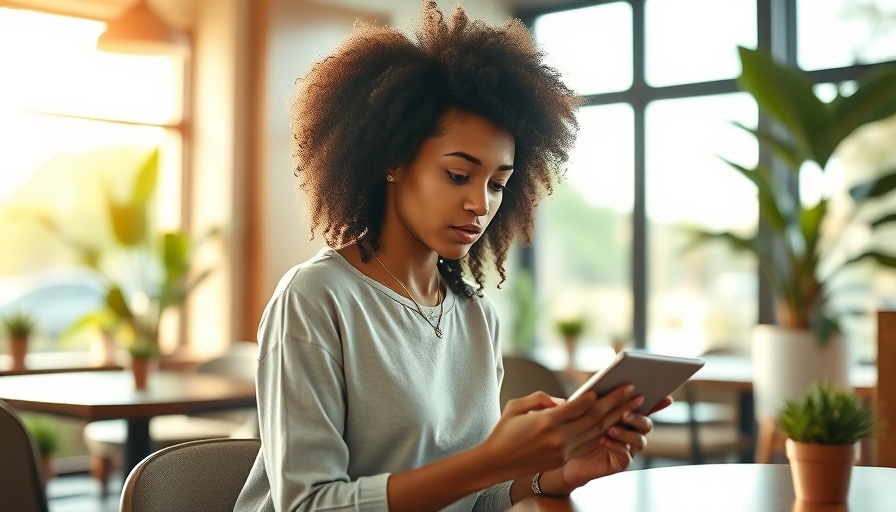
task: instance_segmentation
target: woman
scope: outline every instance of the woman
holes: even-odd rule
[[[492,261],[503,281],[505,256],[516,235],[529,242],[536,203],[550,189],[576,135],[575,96],[546,65],[524,26],[513,19],[499,28],[468,20],[459,6],[447,23],[435,2],[424,2],[416,43],[394,29],[361,26],[329,57],[316,63],[298,85],[292,104],[293,154],[301,187],[307,193],[313,232],[321,232],[329,247],[284,275],[266,309],[259,328],[258,389],[262,448],[235,510],[350,510],[369,511],[502,510],[533,493],[561,496],[595,478],[624,470],[644,444],[652,422],[633,411],[643,401],[626,385],[599,399],[591,392],[567,403],[540,393],[509,402],[502,414],[497,403],[503,371],[499,349],[499,324],[492,303],[482,294],[483,266]]]

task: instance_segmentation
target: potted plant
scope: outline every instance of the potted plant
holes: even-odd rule
[[[107,218],[113,237],[113,245],[101,247],[84,243],[67,233],[53,219],[41,218],[44,224],[79,253],[82,262],[102,276],[107,288],[105,305],[101,310],[91,312],[76,321],[66,332],[66,336],[87,327],[97,328],[104,336],[113,336],[125,344],[135,371],[135,385],[139,390],[146,387],[146,371],[160,354],[159,335],[163,317],[167,312],[182,307],[189,293],[211,273],[211,269],[194,272],[190,262],[201,245],[219,235],[219,230],[214,227],[201,237],[193,239],[181,230],[157,230],[153,221],[153,203],[159,167],[158,152],[153,150],[138,172],[129,196],[123,200],[106,193]]]
[[[58,450],[60,442],[60,435],[57,426],[50,420],[40,416],[32,415],[22,415],[22,420],[31,437],[34,441],[40,455],[42,464],[42,472],[43,484],[45,485],[53,475],[52,466],[52,459],[54,455]]]
[[[838,325],[846,315],[855,313],[834,302],[869,291],[871,283],[850,283],[849,272],[862,262],[896,269],[896,254],[881,248],[877,241],[882,229],[895,224],[896,210],[886,208],[885,196],[896,189],[896,168],[849,187],[848,212],[842,220],[831,214],[832,196],[807,204],[793,196],[792,186],[816,166],[823,171],[842,142],[859,128],[896,114],[896,67],[877,67],[856,81],[852,95],[838,95],[826,104],[815,94],[812,83],[800,70],[777,63],[767,51],[739,48],[742,71],[737,83],[756,100],[760,113],[772,122],[755,130],[741,126],[755,136],[763,152],[771,156],[750,169],[729,161],[730,167],[755,185],[763,233],[712,232],[694,228],[690,247],[711,241],[722,241],[737,251],[751,252],[757,259],[774,297],[777,325],[757,325],[753,333],[754,387],[757,418],[771,422],[785,400],[804,393],[812,381],[823,379],[846,383],[850,357]],[[860,248],[847,246],[847,238],[857,230],[867,232],[868,243]]]
[[[786,453],[790,463],[796,499],[808,502],[845,503],[848,495],[852,466],[856,458],[856,443],[860,440],[872,436],[874,429],[874,419],[870,408],[852,390],[842,389],[828,383],[813,383],[804,396],[786,402],[780,413],[778,423],[779,428],[786,436]]]
[[[29,340],[36,329],[37,323],[35,317],[30,314],[23,311],[18,311],[7,314],[0,319],[0,326],[7,335],[9,339],[10,353],[12,360],[12,369],[15,371],[24,371],[26,367],[25,361],[28,350]]]
[[[555,321],[555,325],[556,329],[563,339],[568,355],[568,369],[571,370],[575,369],[575,355],[580,336],[586,327],[587,323],[584,316],[572,316],[567,318],[561,318]]]

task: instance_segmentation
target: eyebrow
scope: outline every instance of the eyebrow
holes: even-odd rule
[[[463,159],[480,167],[482,164],[481,160],[467,153],[458,151],[459,152],[454,152],[448,153],[442,156],[458,157]],[[502,165],[498,167],[498,171],[506,171],[513,170],[513,165]]]

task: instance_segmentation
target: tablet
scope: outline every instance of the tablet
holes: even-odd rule
[[[629,383],[635,386],[635,393],[644,396],[644,401],[638,411],[645,415],[652,410],[662,399],[675,391],[704,365],[704,361],[696,358],[685,358],[634,351],[623,351],[605,368],[595,373],[578,389],[570,396],[569,401],[593,388],[600,397],[622,384]]]

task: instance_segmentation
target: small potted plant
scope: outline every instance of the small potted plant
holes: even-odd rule
[[[568,353],[568,369],[573,370],[575,367],[575,354],[579,339],[586,326],[586,319],[582,316],[572,316],[556,320],[555,325],[557,330],[563,339]]]
[[[37,322],[34,316],[24,311],[19,311],[8,314],[0,319],[0,326],[7,335],[9,339],[10,349],[10,354],[12,358],[12,369],[15,371],[24,371],[26,367],[25,360],[28,350],[28,343],[37,326]]]
[[[816,503],[845,503],[847,499],[852,469],[856,456],[856,443],[860,440],[872,436],[874,429],[874,419],[871,409],[853,391],[838,388],[828,383],[816,383],[811,385],[807,393],[795,399],[786,401],[778,420],[779,429],[787,436],[786,451],[790,464],[795,494],[798,500]]]
[[[43,484],[45,485],[53,475],[52,468],[52,458],[59,448],[60,438],[59,432],[55,424],[41,416],[29,415],[23,415],[22,420],[34,441],[41,457]]]

